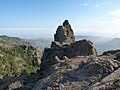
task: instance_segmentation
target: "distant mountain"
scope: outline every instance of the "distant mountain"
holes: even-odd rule
[[[45,38],[32,39],[24,39],[17,37],[8,37],[10,36],[2,35],[4,36],[0,36],[0,43],[10,44],[10,45],[14,44],[25,45],[32,45],[37,46],[43,51],[45,47],[50,47],[50,46],[52,39],[52,38],[43,39]]]
[[[120,48],[120,38],[115,38],[111,40],[104,43],[106,45],[112,46],[112,48]]]
[[[86,39],[91,41],[95,44],[99,44],[104,43],[112,39],[110,38],[105,37],[93,36],[76,36],[76,41],[84,39]]]
[[[27,41],[29,40],[22,39],[17,37],[11,37],[4,35],[2,36],[0,36],[0,43],[11,44],[29,44],[31,43]]]
[[[120,38],[108,38],[104,37],[92,36],[76,36],[76,41],[80,40],[85,39],[92,41],[97,50],[99,54],[101,54],[105,51],[110,50],[119,49],[120,47]],[[50,46],[52,39],[53,38],[43,39],[45,38],[31,39],[23,39],[16,37],[11,37],[3,35],[4,36],[0,36],[0,43],[15,44],[21,44],[30,45],[28,44],[37,46],[43,51],[45,47],[50,47]]]
[[[106,42],[105,43],[97,44],[96,47],[99,51],[101,53],[105,51],[110,50],[120,49],[120,38],[113,38],[113,39]]]
[[[77,41],[82,39],[86,39],[92,41],[98,52],[98,54],[102,54],[104,51],[111,50],[120,49],[120,38],[108,38],[104,37],[92,36],[76,36],[76,39]]]
[[[32,43],[33,43],[37,46],[43,51],[45,47],[50,47],[52,39],[52,38],[45,39],[43,38],[37,38],[39,39],[35,39],[27,40]]]

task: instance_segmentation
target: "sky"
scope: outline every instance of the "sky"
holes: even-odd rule
[[[58,25],[62,25],[63,21],[67,19],[70,23],[75,33],[75,35],[86,35],[93,36],[112,37],[119,37],[120,39],[120,0],[0,0],[0,35],[4,35],[15,36],[25,38],[53,38],[53,36],[58,26]]]

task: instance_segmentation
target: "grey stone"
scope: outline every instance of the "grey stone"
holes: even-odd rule
[[[68,20],[65,20],[63,24],[63,26],[58,26],[56,33],[54,36],[54,41],[63,42],[69,43],[73,43],[75,40],[74,32],[73,31],[70,24],[69,24]]]

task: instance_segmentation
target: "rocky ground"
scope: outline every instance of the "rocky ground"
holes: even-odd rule
[[[46,70],[45,73],[46,76],[38,81],[35,86],[34,86],[32,90],[87,90],[92,89],[97,90],[106,90],[104,89],[108,88],[106,89],[119,88],[113,84],[115,79],[116,80],[119,76],[120,77],[119,69],[120,63],[119,61],[112,59],[110,58],[112,57],[104,56],[96,56],[98,57],[90,56],[78,56],[70,59],[66,59],[62,60],[58,63],[50,67],[49,70]],[[100,82],[105,82],[101,84],[105,85],[100,87],[98,83],[102,83]],[[111,79],[105,79],[109,77]],[[96,84],[97,83],[97,86]],[[98,88],[99,86],[99,89]]]
[[[77,56],[70,59],[67,58],[59,61],[58,63],[51,66],[47,69],[41,73],[39,73],[31,75],[25,75],[17,78],[5,78],[5,79],[0,81],[0,90],[6,90],[4,89],[15,90],[55,90],[107,90],[119,90],[120,84],[119,77],[120,79],[120,62],[117,60],[116,60],[109,56]]]

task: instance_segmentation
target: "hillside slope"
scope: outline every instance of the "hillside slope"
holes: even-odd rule
[[[2,78],[6,76],[18,76],[22,74],[26,74],[35,73],[39,66],[40,62],[40,50],[36,47],[32,45],[31,46],[29,42],[28,42],[23,39],[18,38],[16,37],[0,36],[0,67],[1,71],[0,74],[0,78]]]

